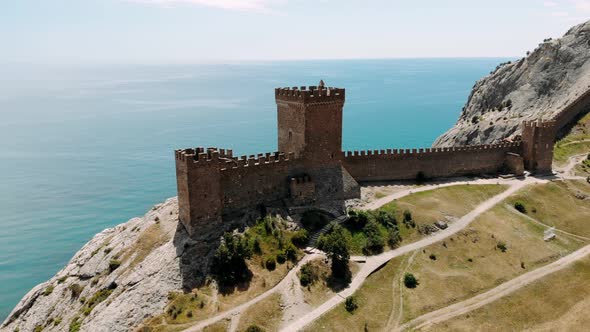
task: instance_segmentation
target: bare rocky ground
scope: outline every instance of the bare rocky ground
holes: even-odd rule
[[[497,69],[476,83],[472,91],[457,123],[434,142],[433,147],[486,144],[494,143],[520,133],[520,124],[525,120],[548,119],[557,114],[563,107],[590,88],[590,21],[571,28],[561,39],[551,40],[547,39],[528,55],[520,60],[499,65]]]
[[[76,317],[82,323],[80,331],[127,331],[136,326],[151,314],[162,311],[167,302],[167,297],[170,291],[182,288],[184,279],[180,261],[184,245],[189,239],[182,229],[178,229],[178,208],[176,199],[172,198],[161,204],[156,206],[142,218],[134,218],[113,228],[107,229],[98,234],[81,249],[62,270],[49,280],[35,287],[19,302],[0,329],[2,331],[32,331],[38,326],[44,326],[43,331],[68,331]],[[110,290],[111,292],[105,300],[99,303],[86,315],[84,311],[93,297],[101,291]],[[122,264],[111,272],[114,261],[118,261]],[[82,289],[79,296],[72,291],[76,286]]]

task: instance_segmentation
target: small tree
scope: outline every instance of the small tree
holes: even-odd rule
[[[523,202],[519,201],[516,201],[514,204],[514,208],[518,211],[524,214],[528,213],[527,212],[526,208]]]
[[[384,244],[385,242],[382,235],[377,222],[371,220],[364,226],[363,231],[366,236],[366,244],[364,250],[367,253],[378,253],[383,251]]]
[[[503,242],[502,241],[498,242],[496,247],[502,251],[502,252],[506,252],[508,248],[507,249],[507,245]]]
[[[375,221],[384,226],[390,228],[395,227],[398,223],[396,218],[394,214],[390,212],[383,210],[378,210],[377,212],[373,212]]]
[[[366,211],[358,210],[360,211],[352,210],[350,211],[349,212],[349,216],[348,223],[358,230],[362,229],[368,223],[370,219],[370,215]]]
[[[265,267],[270,271],[272,271],[276,269],[276,261],[274,257],[268,257],[265,262]]]
[[[404,285],[408,288],[416,288],[419,283],[418,282],[418,281],[414,275],[410,273],[406,273],[404,277]]]
[[[309,262],[302,266],[299,275],[301,285],[305,287],[309,285],[313,285],[319,278],[318,272],[316,267]]]
[[[358,305],[355,297],[353,296],[348,296],[345,300],[345,307],[347,311],[351,313],[357,309],[358,307]]]
[[[388,239],[387,241],[390,248],[396,248],[402,240],[401,236],[396,226],[394,229],[390,229],[388,232]]]
[[[295,246],[302,247],[308,244],[309,239],[308,235],[308,231],[304,229],[300,229],[292,236],[291,241]]]
[[[212,271],[213,273],[221,284],[228,285],[234,284],[237,282],[245,280],[249,272],[249,271],[245,261],[251,257],[251,251],[247,240],[241,235],[235,235],[231,233],[225,233],[219,246],[213,258]]]
[[[404,222],[408,222],[413,220],[412,214],[410,210],[407,209],[403,211],[403,214]]]
[[[318,248],[326,253],[332,262],[331,268],[333,276],[337,278],[349,277],[350,271],[348,267],[348,263],[350,256],[349,244],[346,237],[344,228],[337,224],[332,224],[327,233],[322,235],[318,241]]]

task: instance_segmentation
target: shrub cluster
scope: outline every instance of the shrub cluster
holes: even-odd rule
[[[404,285],[408,288],[416,288],[419,283],[415,276],[414,275],[410,273],[406,273],[404,276]]]
[[[246,259],[251,258],[251,251],[247,240],[241,235],[235,235],[231,233],[225,233],[223,238],[213,258],[212,271],[220,283],[226,285],[235,283],[246,279],[249,273],[249,270],[246,264]]]
[[[308,262],[301,267],[299,275],[301,285],[305,287],[312,285],[319,279],[319,274],[318,269],[314,265],[309,262]]]
[[[355,297],[353,296],[348,296],[345,300],[345,307],[347,311],[351,313],[357,309],[358,308],[358,304]]]
[[[524,214],[528,213],[527,212],[527,210],[523,202],[520,201],[516,201],[514,204],[514,208],[518,211]]]

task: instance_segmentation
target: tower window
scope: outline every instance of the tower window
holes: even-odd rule
[[[288,136],[289,141],[293,140],[292,139],[292,135],[293,137],[292,132],[290,129]]]

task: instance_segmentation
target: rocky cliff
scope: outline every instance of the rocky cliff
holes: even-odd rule
[[[154,207],[143,218],[134,218],[125,223],[99,233],[78,252],[65,267],[49,280],[33,288],[18,304],[0,328],[1,331],[33,331],[42,327],[44,331],[128,331],[139,325],[146,317],[162,311],[166,304],[168,295],[172,291],[194,286],[196,271],[191,270],[195,264],[186,258],[200,258],[208,253],[195,254],[195,243],[178,223],[178,208],[176,197]]]
[[[563,107],[590,88],[590,21],[571,28],[562,38],[556,40],[546,39],[536,49],[520,60],[501,64],[489,75],[477,81],[456,125],[442,135],[433,143],[434,147],[493,143],[520,133],[520,125],[523,120],[548,119],[557,114]]]

